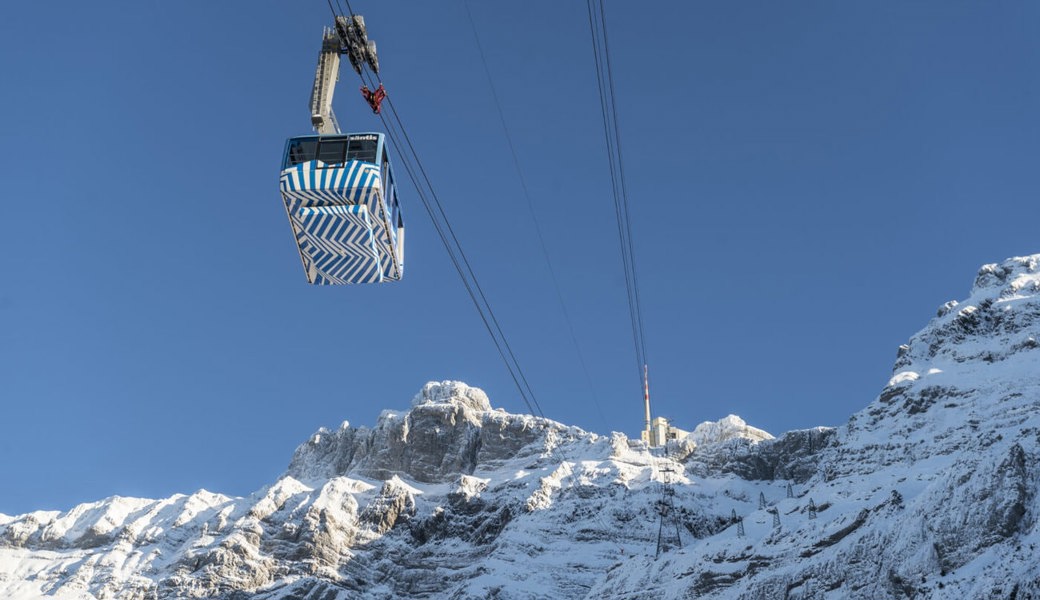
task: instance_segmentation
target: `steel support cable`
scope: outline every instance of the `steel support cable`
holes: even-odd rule
[[[529,403],[518,382],[517,385],[529,409],[532,413],[547,419],[536,399],[515,357],[502,332],[486,298],[480,288],[475,275],[465,258],[457,239],[454,234],[443,208],[420,161],[413,145],[404,128],[399,116],[388,94],[386,101],[391,110],[390,111],[406,142],[411,155],[417,164],[426,185],[434,199],[434,203],[443,219],[446,227],[451,234],[453,240],[458,251],[462,253],[462,257],[478,291],[481,298],[487,306],[488,310],[491,314],[491,319],[494,325],[502,339],[508,353],[516,367],[519,377],[524,383],[531,395],[531,400]],[[561,448],[549,448],[547,453],[560,463],[571,463],[572,469],[578,465],[579,461],[571,460]],[[614,528],[604,521],[602,515],[594,511],[593,516],[599,523],[604,531],[610,531]],[[392,129],[391,125],[381,112],[380,117],[389,134]],[[468,290],[469,288],[466,278],[456,261],[456,267]],[[436,227],[437,219],[431,210],[429,206],[425,206],[430,217],[434,222]],[[394,144],[398,149],[398,155],[401,156],[404,148],[398,141],[394,140]],[[446,238],[442,236],[442,241],[451,255],[451,248]],[[480,313],[480,307],[476,299],[471,292],[471,296]],[[488,329],[491,334],[493,339],[495,339],[495,334],[491,332],[491,328],[489,325]],[[418,182],[413,177],[413,184],[418,188]],[[616,539],[612,539],[613,543],[621,547]],[[514,382],[516,382],[516,376],[514,376]],[[367,84],[371,85],[370,80]],[[506,360],[508,368],[509,363]]]
[[[391,108],[391,112],[407,142],[409,150],[422,171],[423,178],[432,195],[434,195],[435,203],[441,215],[445,219],[445,224],[451,233],[457,248],[461,251],[461,247],[458,243],[458,239],[454,237],[454,233],[451,229],[450,224],[447,220],[446,214],[444,214],[443,209],[436,197],[429,179],[418,160],[418,157],[412,144],[410,138],[408,138],[407,133],[404,129],[397,112],[388,96],[387,101]],[[511,349],[505,341],[504,334],[498,326],[498,324],[492,313],[491,317],[497,329],[505,344],[510,357],[516,365],[520,377],[531,394],[531,399],[535,406],[532,406],[525,396],[524,399],[532,413],[547,419],[544,413],[534,397],[525,377],[520,369],[515,357],[512,353]],[[560,464],[570,463],[573,470],[579,463],[569,458],[561,446],[560,447],[548,448],[548,453]],[[605,522],[602,516],[598,512],[594,512],[593,516],[599,523],[603,530],[609,532],[614,528]],[[379,114],[389,134],[391,130],[390,125],[382,114]],[[463,279],[465,284],[469,287],[465,277],[457,264],[455,268],[459,269],[459,274]],[[431,211],[429,207],[426,208],[432,220],[437,221],[436,217]],[[447,240],[442,237],[442,242],[444,242],[446,248],[451,253]],[[467,268],[475,281],[475,276],[467,263]],[[481,296],[490,311],[490,305],[488,304],[481,291]],[[404,148],[395,140],[395,145],[400,149]],[[495,336],[491,331],[489,326],[489,330],[494,340]],[[476,299],[471,295],[475,304],[477,304]],[[612,541],[620,547],[616,540]],[[413,180],[413,185],[419,182]],[[524,396],[522,389],[520,394]],[[478,304],[478,311],[481,309]],[[401,155],[400,150],[397,154]],[[515,376],[513,381],[516,382]],[[505,360],[504,355],[502,360]],[[519,390],[519,383],[517,383],[518,387]]]
[[[581,351],[571,317],[566,305],[556,272],[553,266],[548,248],[518,156],[516,148],[505,117],[484,50],[469,4],[469,0],[462,0],[466,11],[497,112],[510,152],[515,170],[534,225],[537,237],[550,277],[561,310],[579,363],[601,421],[606,425],[606,419],[592,380],[584,355]]]
[[[484,50],[467,0],[463,0],[479,51],[481,60],[486,74],[502,127],[506,137],[517,174],[534,223],[544,257],[552,279],[559,302],[567,323],[580,363],[588,381],[593,394],[593,399],[602,419],[602,411],[583,357],[555,274],[540,225],[518,157],[493,80]],[[610,534],[617,528],[606,522],[600,511],[593,511],[592,516],[607,533],[609,541],[624,551],[617,536]],[[578,461],[572,461],[562,448],[552,449],[548,452],[561,463],[570,462],[573,468],[578,465]]]
[[[350,5],[350,1],[348,0],[344,0],[347,8],[348,14],[352,17],[353,17],[355,13]],[[339,4],[340,0],[336,0],[337,2],[337,7]]]
[[[487,311],[488,315],[512,362],[515,366],[519,377],[527,391],[534,406],[532,412],[537,409],[536,415],[545,416],[523,371],[519,366],[519,362],[506,338],[503,330],[464,251],[439,199],[421,162],[409,136],[401,121],[398,113],[388,94],[387,101],[392,115],[398,126],[433,199],[433,204],[441,218],[456,250],[475,289]],[[381,115],[385,125],[387,120]],[[403,148],[395,142],[399,149]],[[460,271],[460,277],[465,275]]]
[[[600,0],[600,15],[602,30],[604,54],[606,63],[613,117],[614,136],[618,160],[624,213],[632,274],[633,287],[640,339],[641,348],[644,364],[648,363],[645,341],[645,332],[641,307],[640,288],[637,274],[635,252],[634,237],[632,233],[628,196],[628,188],[625,173],[618,114],[617,112],[615,87],[611,61],[606,23],[604,3]]]
[[[420,196],[428,213],[436,228],[441,235],[442,241],[452,258],[458,272],[468,290],[471,290],[469,281],[466,277],[461,266],[454,256],[452,247],[449,243],[447,237],[442,234],[438,219],[432,208],[427,202],[422,193]],[[541,417],[547,419],[544,413],[532,395],[531,399],[534,403],[534,407],[528,400],[517,379],[517,375],[514,375],[514,381],[532,414],[536,414]],[[549,448],[547,453],[560,463],[572,462],[575,466],[578,463],[571,461],[561,449],[553,448]],[[481,314],[481,318],[485,320],[485,324],[488,330],[498,347],[498,339],[484,315],[480,305],[477,300],[472,291],[470,291],[471,298]],[[381,114],[381,118],[388,133],[392,138],[396,135],[394,125],[390,122]],[[393,140],[395,145],[399,150],[398,155],[401,156],[404,148],[397,140]],[[526,380],[523,376],[522,371],[519,371],[519,366],[516,362],[516,367],[519,372],[519,378],[523,380],[526,387],[527,384]],[[515,362],[515,357],[508,347],[508,343],[504,342],[506,346],[510,358]],[[603,523],[601,517],[596,515],[597,519],[601,521],[601,525],[608,531],[610,527]],[[506,363],[508,368],[511,364],[503,354],[503,359]],[[413,177],[413,183],[418,188],[419,181]],[[418,162],[418,158],[414,154],[414,148],[412,148],[412,157]],[[424,179],[428,187],[431,186],[424,173]],[[499,328],[498,333],[502,336],[504,341],[504,335]],[[400,124],[399,118],[395,116],[395,118],[398,122],[398,128]],[[445,222],[445,225],[450,229],[450,223]],[[401,127],[401,134],[407,135]],[[391,110],[392,114],[396,115],[396,110]],[[512,369],[510,368],[511,375],[513,375]],[[493,321],[495,324],[497,327],[497,321]],[[499,352],[502,353],[501,347]],[[432,186],[430,190],[432,193]]]
[[[530,393],[530,401],[528,401],[514,375],[514,382],[520,390],[521,395],[524,399],[531,414],[536,414],[545,419],[547,419],[542,409],[534,395],[534,391],[531,391],[526,379],[517,361],[509,344],[501,330],[489,304],[487,304],[487,299],[479,289],[479,285],[475,280],[475,276],[467,262],[466,266],[474,281],[474,285],[487,306],[489,312],[491,312],[491,318],[505,347],[517,369],[520,378]],[[448,220],[434,190],[429,178],[427,177],[413,145],[404,127],[401,123],[396,108],[394,108],[388,96],[386,101],[390,107],[390,111],[399,129],[401,134],[405,136],[411,154],[418,166],[422,175],[423,180],[433,196],[437,207],[441,215],[444,219],[444,224],[447,230],[451,233],[452,239],[460,253],[462,253],[462,248],[457,237],[455,237]],[[562,448],[553,448],[548,448],[548,452],[556,462],[563,464],[570,463],[572,469],[578,465],[578,461],[571,461]],[[598,512],[594,512],[593,517],[597,520],[604,531],[609,531],[615,528],[606,523]],[[452,256],[452,262],[456,262],[456,267],[459,271],[459,275],[463,280],[464,285],[469,289],[469,285],[457,261]],[[381,111],[380,117],[388,134],[392,131],[391,123],[390,125]],[[430,207],[426,206],[426,211],[435,222],[436,227],[437,219]],[[442,236],[442,240],[449,255],[451,254],[451,250],[446,238]],[[394,139],[394,146],[398,148],[398,157],[402,154],[400,151],[405,149]],[[471,292],[470,296],[479,313],[480,308],[475,298]],[[613,536],[609,539],[620,548],[622,547]],[[418,189],[418,182],[413,177],[413,183]],[[489,332],[492,336],[493,340],[496,336],[491,331],[489,326]],[[506,360],[506,367],[510,363]],[[531,406],[531,402],[534,402],[534,407]],[[463,254],[463,259],[465,262],[465,254]],[[501,357],[505,362],[505,356]],[[482,319],[484,317],[482,312]],[[487,319],[485,323],[487,326]]]
[[[445,212],[391,99],[388,94],[385,101],[400,131],[399,135],[393,134],[391,124],[381,112],[380,117],[413,183],[454,265],[512,377],[522,398],[532,414],[544,415],[535,395],[482,289]],[[359,76],[363,84],[376,88],[372,76],[381,85],[382,81],[377,73],[366,78],[368,70],[363,68]],[[434,202],[430,203],[419,182],[423,180]],[[350,2],[345,0],[350,16],[354,16]],[[410,165],[407,150],[415,164],[414,168]],[[339,15],[333,10],[334,17]],[[403,137],[405,144],[400,143]],[[439,213],[441,220],[436,217]]]
[[[400,132],[395,132],[392,122],[388,121],[385,114],[380,113],[380,118],[417,192],[460,278],[521,396],[531,413],[545,416],[523,371],[485,295],[450,223],[439,199],[397,112],[388,94],[385,100]],[[359,76],[363,84],[375,87],[370,79],[366,79],[367,69],[363,69]],[[327,0],[335,20],[340,14],[332,7],[331,0]],[[354,16],[350,3],[346,0],[349,15]],[[376,80],[381,84],[381,78],[375,75]],[[407,144],[401,144],[402,137]]]
[[[451,225],[438,219],[436,210],[421,182],[417,169],[411,162],[418,160],[404,151],[406,147],[400,140],[403,132],[398,132],[393,123],[381,115],[381,120],[393,144],[398,150],[398,155],[408,174],[441,241],[467,292],[478,311],[480,317],[522,398],[532,413],[536,412],[537,402],[528,397],[530,387],[526,382],[518,363],[488,304],[477,287],[479,283],[466,276],[463,259],[459,254],[459,247],[453,247],[450,241],[451,237],[445,230]],[[540,406],[537,413],[541,414]]]
[[[601,43],[597,34],[601,35],[606,23],[601,20],[597,25],[590,1],[589,6],[590,23],[593,35],[594,51],[597,67],[597,83],[600,91],[601,105],[615,207],[615,212],[624,273],[626,281],[626,292],[636,357],[637,377],[641,374],[642,365],[646,364],[642,330],[634,274],[634,257],[632,253],[631,234],[623,193],[625,188],[621,185],[623,173],[623,166],[618,152],[617,127],[612,125],[611,118],[617,114],[613,102],[613,96],[608,94],[605,81],[606,56],[601,57]]]
[[[388,94],[384,101],[390,110],[391,120],[382,111],[379,116],[400,156],[404,161],[410,177],[447,251],[475,306],[498,349],[522,397],[532,414],[545,416],[530,384],[482,288],[445,211],[391,98]],[[368,73],[365,69],[360,76],[363,83],[374,87],[371,75],[366,79]],[[409,163],[414,163],[414,169]]]
[[[406,146],[400,143],[398,135],[392,123],[388,121],[382,112],[379,116],[414,186],[451,260],[508,370],[521,396],[531,413],[547,419],[517,361],[469,264],[439,200],[394,106],[388,94],[385,100],[410,152],[405,152]],[[561,463],[570,462],[575,466],[578,461],[570,461],[561,449],[549,448],[548,453]],[[413,159],[437,209],[436,213],[421,185],[420,180],[411,164]],[[597,511],[592,514],[606,532],[614,529],[603,521],[602,515]],[[361,81],[367,85],[374,85],[361,74]],[[443,228],[437,217],[438,212],[443,219]],[[353,12],[347,0],[345,1],[352,17]],[[446,228],[454,247],[444,232]],[[612,539],[613,543],[621,547],[617,539]],[[462,265],[454,251],[461,255]],[[382,83],[381,79],[375,74],[376,81]],[[478,294],[483,303],[478,301]],[[468,271],[470,278],[465,277]]]
[[[618,236],[621,252],[622,268],[625,278],[625,292],[628,297],[628,314],[632,330],[632,339],[635,351],[636,371],[642,367],[641,348],[639,341],[639,331],[635,328],[638,321],[633,312],[634,305],[628,255],[628,245],[625,240],[625,230],[622,225],[623,216],[619,194],[618,177],[613,140],[610,136],[610,129],[607,119],[608,110],[606,97],[603,91],[602,72],[598,47],[596,25],[593,19],[593,14],[591,4],[589,10],[589,23],[592,30],[593,40],[593,55],[596,61],[596,71],[597,87],[599,91],[600,111],[603,121],[603,132],[606,146],[610,177],[610,187],[613,193]]]
[[[608,102],[603,81],[603,67],[600,55],[598,36],[598,30],[594,17],[591,1],[588,5],[598,86],[611,181],[611,186],[615,207],[615,211],[626,291],[638,372],[641,368],[642,364],[641,350],[642,346],[639,342],[638,320],[634,312],[635,303],[633,294],[628,246],[626,239],[626,229],[623,225],[624,217],[620,195],[617,164],[614,148],[614,143],[611,134],[613,130],[610,126],[608,115],[612,114]]]
[[[587,5],[592,42],[608,158],[622,260],[635,351],[638,381],[643,384],[643,367],[646,363],[645,338],[640,308],[629,214],[627,208],[627,187],[624,183],[624,172],[620,147],[620,138],[613,92],[611,67],[606,42],[604,13],[601,4],[598,19],[594,7],[594,0],[588,0]]]
[[[407,155],[414,160],[431,195],[438,211],[463,261],[484,304],[508,354],[517,371],[515,374],[495,334],[458,260],[453,252],[453,248],[444,234],[437,217],[423,191],[408,160],[402,160],[430,218],[434,225],[454,265],[496,346],[529,410],[534,414],[546,418],[531,389],[484,295],[469,264],[439,200],[394,106],[388,94],[386,101],[410,153],[404,152],[405,148],[398,140],[392,125],[381,112],[380,118],[398,152],[398,156],[403,157]],[[549,454],[561,464],[571,462],[573,469],[578,463],[569,459],[561,448],[548,448]],[[606,533],[614,528],[606,523],[597,510],[592,514]],[[524,384],[531,396],[529,401],[517,377],[524,382]],[[613,543],[624,550],[616,538],[610,537]],[[372,86],[371,81],[366,81],[362,74],[362,82]]]

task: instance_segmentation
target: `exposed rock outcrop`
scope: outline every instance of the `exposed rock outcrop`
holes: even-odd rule
[[[398,474],[422,483],[438,483],[453,479],[460,474],[471,474],[479,466],[491,466],[522,453],[537,454],[545,451],[545,437],[550,430],[556,438],[570,438],[583,435],[582,431],[545,419],[514,415],[492,410],[485,392],[459,382],[428,383],[412,402],[412,408],[404,413],[385,410],[374,428],[352,428],[345,422],[337,432],[322,429],[296,451],[288,470],[290,476],[303,480],[319,480],[353,472],[378,479],[386,479]]]

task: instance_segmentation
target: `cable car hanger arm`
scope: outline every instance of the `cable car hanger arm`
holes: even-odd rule
[[[360,74],[366,65],[375,73],[380,72],[375,42],[368,39],[363,17],[359,15],[344,16],[338,15],[333,28],[325,28],[310,103],[311,120],[313,128],[320,134],[336,134],[341,132],[332,108],[332,102],[339,75],[340,55],[346,55],[355,71]],[[366,100],[378,113],[378,103],[373,103],[366,94]]]

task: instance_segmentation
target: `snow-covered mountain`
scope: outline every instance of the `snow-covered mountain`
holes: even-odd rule
[[[931,322],[900,349],[890,383],[872,403],[841,427],[794,431],[775,438],[733,416],[701,426],[662,454],[617,434],[605,437],[540,418],[494,410],[483,392],[457,382],[429,383],[403,412],[384,412],[374,427],[322,429],[297,449],[283,478],[245,499],[204,492],[156,500],[115,497],[60,512],[0,516],[0,598],[238,599],[471,598],[1040,598],[1040,533],[1037,528],[1040,439],[1040,254],[982,267],[967,300],[945,304]]]

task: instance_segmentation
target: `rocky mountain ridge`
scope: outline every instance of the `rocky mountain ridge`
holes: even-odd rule
[[[322,429],[297,449],[283,478],[245,499],[204,492],[158,500],[112,498],[59,511],[0,517],[0,597],[22,600],[40,597],[87,599],[406,598],[734,598],[1040,598],[1040,534],[1036,527],[1040,481],[1040,254],[983,266],[967,299],[945,304],[932,321],[899,350],[891,380],[876,399],[843,426],[789,432],[775,439],[732,416],[699,428],[664,454],[617,434],[601,436],[537,417],[494,411],[484,392],[457,382],[430,383],[404,412],[385,411],[373,428]]]

